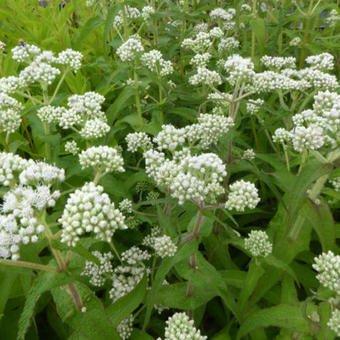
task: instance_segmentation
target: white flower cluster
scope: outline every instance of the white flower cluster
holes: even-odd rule
[[[80,151],[80,149],[77,144],[76,141],[72,140],[73,141],[67,141],[65,144],[65,151],[70,153],[74,155],[78,154]]]
[[[261,107],[264,103],[264,100],[260,98],[255,100],[251,99],[248,100],[246,108],[247,108],[247,113],[253,115],[259,112],[259,111]]]
[[[113,254],[110,252],[101,254],[99,251],[93,251],[92,254],[99,260],[99,265],[92,261],[86,260],[84,269],[81,274],[82,276],[86,276],[90,277],[89,283],[95,286],[100,287],[104,285],[107,278],[111,276],[113,272],[113,268],[111,262],[113,258]]]
[[[131,62],[135,60],[137,56],[143,52],[144,52],[144,48],[139,38],[134,37],[129,39],[124,43],[117,49],[117,53],[120,58],[123,62]]]
[[[34,61],[20,72],[19,76],[27,86],[28,86],[37,82],[40,83],[43,88],[47,88],[47,86],[52,84],[55,79],[61,72],[58,68],[56,68],[45,62]]]
[[[210,34],[206,32],[198,32],[193,39],[191,38],[184,39],[181,45],[182,48],[190,49],[196,53],[203,53],[207,51],[211,47],[213,43],[210,38]]]
[[[251,160],[255,159],[256,156],[254,150],[252,149],[248,149],[244,151],[242,157],[242,159],[247,160]]]
[[[147,246],[152,248],[154,243],[154,239],[157,237],[161,236],[162,232],[160,227],[159,226],[155,226],[151,229],[151,233],[144,237],[143,241],[142,242],[143,245]]]
[[[334,58],[331,54],[327,53],[323,53],[321,54],[312,56],[308,56],[306,59],[306,63],[310,65],[312,66],[310,67],[320,70],[332,70],[334,67]]]
[[[244,211],[245,208],[254,209],[260,201],[260,199],[258,195],[258,191],[254,184],[243,180],[240,180],[235,182],[229,186],[229,191],[228,199],[224,207],[229,210]]]
[[[126,198],[127,199],[122,200],[119,204],[119,209],[124,212],[128,213],[132,213],[133,203],[131,200]]]
[[[195,54],[195,56],[190,60],[190,64],[191,64],[197,67],[202,67],[200,68],[206,67],[208,63],[211,58],[211,54],[208,52],[201,54]]]
[[[275,142],[286,143],[291,142],[296,152],[301,152],[304,150],[318,150],[326,144],[336,145],[336,141],[332,138],[339,133],[340,125],[340,97],[337,93],[326,91],[319,91],[314,97],[313,109],[305,110],[298,114],[294,115],[292,119],[294,126],[292,130],[288,131],[282,128],[276,130],[273,136],[273,141]]]
[[[189,83],[193,85],[205,85],[209,86],[218,85],[222,83],[221,77],[216,71],[212,71],[208,69],[205,67],[198,67],[197,69],[197,73],[190,77],[189,79]]]
[[[83,56],[80,52],[70,49],[66,49],[58,54],[58,56],[56,59],[56,63],[60,65],[63,65],[69,68],[73,71],[76,72],[80,69],[82,64],[81,63]]]
[[[32,61],[36,56],[40,54],[41,50],[37,46],[28,44],[26,43],[22,43],[12,49],[11,51],[13,55],[12,56],[13,60],[14,60],[20,63],[28,63]]]
[[[143,278],[145,271],[145,267],[143,261],[149,260],[151,256],[148,252],[140,250],[138,247],[134,246],[123,253],[121,257],[122,265],[115,267],[112,277],[113,286],[109,293],[111,300],[112,298],[113,303],[133,290]]]
[[[124,165],[124,161],[121,155],[117,149],[112,147],[104,146],[94,146],[82,151],[79,155],[79,161],[82,168],[86,168],[91,167],[97,172],[104,174],[115,171],[120,172],[124,172],[125,170],[123,166]]]
[[[234,123],[231,117],[226,117],[221,115],[213,114],[201,114],[198,118],[198,123],[186,126],[186,135],[190,144],[194,144],[198,147],[202,149],[207,149],[210,145],[218,142],[220,138],[230,130],[234,125]]]
[[[46,208],[53,207],[60,196],[59,190],[51,191],[52,182],[64,180],[64,170],[52,166],[42,162],[35,163],[33,160],[26,160],[16,155],[9,153],[0,153],[0,184],[12,187],[3,197],[0,219],[0,256],[5,258],[9,257],[16,261],[19,257],[19,245],[38,241],[38,236],[44,231],[45,226],[38,221],[42,210]]]
[[[325,20],[328,25],[333,28],[334,26],[335,28],[339,21],[340,23],[340,16],[337,10],[333,9],[332,9],[329,14],[329,15]]]
[[[170,74],[174,71],[171,61],[167,61],[163,59],[163,56],[161,52],[157,50],[151,50],[151,51],[144,53],[141,57],[141,62],[152,72],[154,72],[158,74],[162,77],[164,77]]]
[[[16,131],[20,127],[21,121],[21,112],[23,109],[23,105],[13,98],[4,93],[0,93],[0,132],[12,133]]]
[[[12,153],[2,152],[0,152],[0,184],[4,186],[10,186],[10,185],[15,183],[15,177],[27,167],[29,163],[30,162],[24,159],[19,156]]]
[[[66,110],[64,107],[60,107],[48,105],[38,108],[37,115],[42,122],[50,124],[50,123],[54,123],[58,122],[58,118],[62,116]]]
[[[235,16],[236,12],[234,8],[230,8],[227,10],[226,10],[222,8],[216,8],[212,10],[209,15],[210,15],[211,19],[218,21],[220,20],[225,21],[229,21],[233,20],[234,16]]]
[[[226,37],[228,38],[221,39],[221,40],[218,45],[218,50],[221,54],[225,51],[229,52],[239,48],[240,44],[240,42],[233,37]]]
[[[0,51],[3,51],[5,49],[6,45],[3,41],[0,41]]]
[[[317,257],[313,258],[315,263],[312,266],[318,273],[316,277],[323,286],[333,291],[338,295],[340,295],[340,255],[334,255],[333,251],[328,251],[328,253],[323,253]]]
[[[12,76],[8,76],[10,77],[6,77],[0,78],[0,93],[11,94],[15,93],[17,90],[25,86],[27,86],[26,85],[22,79],[18,77]]]
[[[269,240],[268,235],[263,231],[257,230],[253,230],[248,234],[248,238],[245,239],[244,242],[245,249],[249,251],[253,257],[266,257],[272,253],[272,244]]]
[[[154,8],[150,6],[147,6],[143,7],[141,15],[145,22],[146,21],[150,19],[150,18],[155,12]]]
[[[53,113],[53,120],[56,121],[61,128],[66,129],[80,127],[79,135],[86,139],[93,139],[102,137],[110,130],[110,126],[107,123],[107,119],[105,113],[101,109],[101,105],[104,101],[105,97],[95,92],[87,92],[82,95],[73,95],[68,98],[68,109],[64,108],[65,107],[42,109],[43,110],[47,110],[47,114],[50,109]],[[46,120],[43,114],[41,118]]]
[[[331,178],[330,182],[334,188],[335,191],[340,192],[340,177],[336,177],[332,179]]]
[[[201,335],[200,331],[195,328],[193,320],[190,320],[186,314],[182,312],[183,313],[176,313],[169,318],[166,322],[165,335],[164,340],[206,340],[208,337]],[[159,337],[157,340],[161,340]]]
[[[236,83],[247,82],[251,81],[254,77],[255,74],[254,69],[254,65],[249,58],[244,58],[236,54],[232,56],[228,57],[228,58],[224,65],[225,69],[229,75],[227,79],[231,85],[235,85]]]
[[[173,151],[179,146],[183,145],[185,141],[186,133],[185,129],[183,128],[179,128],[181,129],[176,128],[172,125],[163,125],[161,130],[158,134],[153,140],[158,146],[159,151],[160,150],[166,149],[172,151]]]
[[[126,340],[129,339],[132,333],[133,329],[133,325],[134,319],[133,315],[130,315],[129,317],[121,321],[117,327],[117,331],[119,335],[122,340]]]
[[[268,68],[276,70],[280,70],[284,68],[292,68],[292,69],[296,67],[296,58],[294,57],[274,57],[266,55],[262,57],[261,57],[260,61]]]
[[[327,324],[328,327],[333,331],[340,337],[340,310],[338,309],[334,309],[331,314],[331,316]]]
[[[223,31],[218,27],[213,27],[215,28],[212,28],[209,32],[210,37],[213,39],[218,39],[223,37],[224,35]]]
[[[118,13],[119,14],[115,16],[113,23],[113,25],[117,27],[121,27],[122,26],[124,22],[123,15],[123,11],[125,15],[127,20],[135,19],[139,18],[141,14],[139,10],[137,8],[128,6],[124,6],[124,9],[119,11]]]
[[[114,203],[111,202],[109,196],[104,192],[104,188],[91,182],[85,184],[81,189],[77,189],[68,199],[62,217],[58,220],[62,225],[61,241],[71,246],[76,246],[80,236],[86,233],[92,232],[95,234],[95,238],[101,240],[109,242],[117,229],[127,229],[124,220],[125,218],[118,209],[115,209]]]
[[[153,247],[157,255],[161,257],[161,258],[170,257],[174,256],[177,250],[177,247],[168,235],[162,235],[164,236],[155,237],[153,241]]]
[[[295,37],[289,42],[289,46],[294,47],[295,47],[299,46],[302,42],[302,41],[300,37]]]
[[[127,148],[129,152],[137,152],[140,147],[144,152],[152,147],[152,145],[151,139],[146,133],[142,132],[133,132],[135,133],[130,133],[126,136]]]

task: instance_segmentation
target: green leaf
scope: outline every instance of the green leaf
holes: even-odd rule
[[[188,283],[184,282],[181,282],[170,285],[165,285],[160,288],[157,294],[155,302],[164,306],[184,310],[193,310],[206,303],[212,299],[216,294],[215,290],[208,287],[198,287],[193,284],[192,294],[188,296],[186,295],[188,287]]]
[[[189,259],[189,256],[193,254],[196,250],[198,246],[196,241],[192,240],[191,242],[186,243],[180,248],[178,250],[174,257],[164,259],[158,270],[156,274],[148,297],[146,315],[144,321],[143,329],[144,331],[149,322],[157,293],[162,285],[165,278],[167,274],[174,265],[179,262],[186,258]]]
[[[79,34],[75,36],[74,41],[74,49],[80,50],[78,49],[80,49],[83,42],[88,36],[90,34],[97,28],[103,25],[106,22],[99,16],[89,18],[83,27],[79,30]]]
[[[86,310],[85,313],[77,309],[71,297],[65,287],[60,287],[52,289],[53,300],[55,301],[58,313],[64,322],[71,326],[74,330],[88,340],[105,340],[109,339],[116,340],[121,340],[105,312],[104,308],[100,300],[95,296],[94,292],[85,285],[75,281],[74,285]]]
[[[280,269],[288,274],[297,282],[299,282],[294,271],[293,270],[289,265],[275,257],[274,255],[269,255],[263,259],[263,262],[269,265],[277,268]]]
[[[138,284],[135,289],[128,294],[121,298],[113,304],[106,308],[106,313],[108,317],[114,326],[117,327],[120,322],[128,317],[143,301],[145,297],[147,289],[147,276],[146,274]]]
[[[69,276],[64,273],[59,273],[45,272],[35,280],[29,293],[26,299],[25,305],[19,320],[19,326],[18,330],[17,339],[20,340],[24,339],[26,333],[30,324],[30,322],[34,312],[34,308],[41,294],[55,287],[61,286],[71,282],[73,278]]]
[[[243,288],[240,293],[239,300],[238,298],[238,303],[241,313],[245,307],[249,297],[250,297],[254,290],[260,278],[264,273],[264,269],[259,265],[257,265],[255,259],[252,259],[249,264],[249,268],[247,274],[247,275],[243,284]]]
[[[335,251],[335,227],[333,217],[331,212],[328,206],[322,205],[317,205],[310,201],[306,201],[302,208],[302,213],[304,216],[312,226],[319,238],[321,243],[323,252],[327,252],[329,250]]]
[[[277,306],[257,311],[244,321],[244,322],[241,326],[237,335],[237,339],[240,339],[251,331],[259,328],[263,328],[273,326],[288,329],[295,330],[296,332],[309,333],[309,325],[308,321],[304,318],[301,306],[282,304]]]

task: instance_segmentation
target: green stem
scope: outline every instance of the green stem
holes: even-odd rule
[[[55,272],[59,272],[60,270],[57,268],[50,267],[45,265],[33,263],[25,261],[17,261],[5,259],[0,259],[0,264],[2,264],[8,266],[22,267],[27,268],[39,270]]]
[[[51,147],[48,141],[46,139],[45,144],[45,157],[47,161],[50,161],[51,159]],[[45,137],[47,137],[50,133],[49,124],[45,122],[42,124],[44,125],[44,129]]]
[[[129,36],[128,26],[127,22],[127,18],[125,10],[126,10],[126,7],[125,4],[122,10],[123,18],[124,34],[125,41],[126,40],[128,40]]]
[[[288,172],[290,172],[290,167],[289,156],[287,151],[287,147],[284,143],[283,146],[283,148],[285,157],[286,165]]]
[[[160,109],[160,124],[163,125],[164,123],[164,116],[162,106],[163,102],[162,91],[161,85],[159,85],[159,105],[161,106]]]
[[[253,63],[255,59],[255,32],[253,28],[251,38],[252,38],[251,51],[251,59]],[[252,16],[255,17],[256,15],[256,10],[257,0],[253,0]]]
[[[48,102],[48,105],[52,105],[51,104],[54,100],[64,80],[69,71],[69,69],[67,68],[62,76],[59,81],[52,96]]]
[[[144,125],[143,122],[141,106],[140,101],[139,88],[139,84],[138,75],[135,69],[134,74],[134,80],[136,93],[135,98],[138,115],[140,124],[142,126]]]
[[[112,242],[109,242],[111,249],[112,249],[119,260],[120,262],[121,260],[120,256],[112,240],[110,241]]]

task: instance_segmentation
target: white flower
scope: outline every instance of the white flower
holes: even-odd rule
[[[283,68],[296,68],[296,58],[294,57],[274,57],[266,55],[262,57],[261,57],[260,61],[268,68],[274,69],[276,70],[280,70]]]
[[[16,131],[20,127],[21,123],[21,112],[23,109],[23,105],[13,98],[4,93],[0,93],[0,132],[12,133]]]
[[[19,176],[20,183],[24,185],[38,185],[39,183],[48,185],[57,182],[61,182],[65,180],[65,173],[64,169],[60,169],[54,166],[48,164],[44,162],[38,162],[34,163],[33,160],[21,173]]]
[[[135,38],[130,38],[117,49],[117,53],[120,58],[123,62],[131,62],[135,60],[138,55],[144,51],[144,48],[141,43],[139,39]]]
[[[292,141],[295,151],[300,152],[304,150],[318,150],[324,145],[325,141],[325,137],[322,127],[312,125],[308,127],[300,126],[295,127],[292,132]]]
[[[126,198],[127,199],[122,200],[119,204],[119,209],[124,212],[128,213],[132,213],[133,203],[131,200]]]
[[[3,41],[0,41],[0,51],[3,51],[5,49],[6,45]]]
[[[224,35],[223,31],[218,27],[215,27],[209,31],[209,34],[211,38],[222,38]]]
[[[300,45],[302,41],[300,37],[295,37],[289,42],[289,46],[294,47],[296,47]]]
[[[99,118],[93,118],[95,119],[90,119],[86,121],[83,127],[79,132],[80,135],[85,139],[95,139],[100,138],[104,136],[110,131],[110,127],[106,122]]]
[[[101,240],[110,242],[111,239],[114,233],[117,229],[127,229],[127,228],[124,222],[124,217],[121,213],[110,200],[109,196],[105,193],[103,193],[104,188],[91,182],[85,184],[81,189],[77,189],[68,199],[62,217],[58,220],[62,227],[61,241],[71,246],[75,246],[79,240],[81,235],[91,232],[95,233],[95,238]]]
[[[225,204],[226,209],[230,210],[243,211],[245,208],[254,209],[260,201],[258,194],[258,190],[253,183],[242,180],[234,182],[231,186],[230,184],[229,188],[230,192],[229,193],[227,202]]]
[[[173,242],[169,236],[165,235],[162,236],[156,237],[155,237],[153,241],[153,247],[158,256],[162,257],[162,258],[174,256],[177,250],[177,247]]]
[[[264,103],[264,100],[259,98],[255,100],[249,99],[247,103],[247,113],[253,115],[259,112],[259,111],[261,107]]]
[[[160,150],[167,149],[171,151],[173,151],[179,146],[185,143],[185,130],[184,128],[178,129],[176,128],[172,125],[163,125],[161,130],[158,134],[153,140],[157,145],[158,143],[158,149]]]
[[[333,28],[333,27],[337,27],[336,26],[340,20],[340,16],[337,10],[336,9],[332,9],[329,14],[329,15],[325,20],[328,25]]]
[[[58,107],[49,105],[41,107],[37,112],[37,115],[43,123],[53,123],[58,122],[66,110],[64,107]]]
[[[202,54],[197,54],[190,60],[190,64],[191,64],[197,67],[206,67],[211,57],[211,54],[207,52]]]
[[[62,65],[69,67],[72,71],[76,72],[80,69],[82,64],[81,63],[83,56],[80,52],[70,49],[66,49],[58,54],[58,56],[56,59],[56,63]]]
[[[142,14],[141,14],[143,18],[145,21],[149,20],[153,13],[154,15],[155,11],[153,7],[149,6],[144,6],[142,10]]]
[[[242,157],[242,159],[247,160],[251,160],[255,159],[255,155],[256,157],[254,150],[252,149],[248,149],[244,151]]]
[[[188,316],[183,312],[181,313],[176,313],[169,318],[166,322],[167,325],[165,329],[165,336],[164,340],[206,340],[207,337],[201,335],[200,331],[195,328],[193,320],[190,320]]]
[[[96,172],[100,172],[104,174],[115,171],[124,172],[125,170],[123,166],[124,165],[124,161],[122,157],[116,148],[105,146],[97,146],[99,147],[94,146],[87,149],[79,154],[79,162],[83,169],[90,167],[94,168]]]
[[[70,153],[74,155],[78,154],[80,150],[76,142],[77,141],[71,140],[73,141],[67,141],[65,144],[65,151]]]
[[[83,276],[90,276],[90,283],[95,286],[100,287],[104,285],[106,280],[106,275],[112,275],[113,271],[111,261],[113,258],[112,252],[105,253],[101,253],[98,251],[93,251],[92,253],[98,260],[100,264],[98,265],[94,262],[86,260],[85,264],[85,268],[81,274]]]
[[[54,67],[47,63],[34,61],[28,66],[20,72],[19,76],[22,81],[29,85],[34,84],[32,83],[39,82],[43,87],[47,87],[47,85],[51,85],[55,78],[60,74],[60,70]]]
[[[313,269],[319,273],[316,277],[323,286],[330,289],[336,293],[336,294],[340,294],[340,255],[335,255],[331,250],[326,253],[322,253],[319,257],[315,257],[314,260]]]
[[[133,315],[130,315],[129,317],[121,321],[117,327],[117,331],[122,340],[126,340],[129,339],[132,333],[133,327],[133,323],[134,319]]]
[[[328,327],[338,335],[336,336],[340,336],[340,310],[338,309],[334,309],[332,312],[331,316],[327,324]]]
[[[231,51],[237,49],[238,49],[240,44],[238,40],[237,40],[233,37],[229,37],[227,38],[221,39],[220,43],[218,45],[218,50],[221,54],[222,53],[225,51]]]
[[[11,94],[15,93],[17,90],[27,85],[25,83],[21,78],[13,76],[9,76],[9,77],[5,78],[7,77],[0,78],[0,93]]]
[[[12,58],[16,61],[20,63],[27,63],[33,60],[35,56],[37,56],[42,51],[37,46],[28,44],[26,43],[22,43],[12,49],[11,51],[13,55]]]
[[[211,86],[216,84],[218,85],[222,83],[221,78],[219,74],[215,71],[211,71],[204,67],[198,67],[197,72],[195,75],[191,76],[189,80],[190,84],[195,85],[206,85]]]
[[[220,19],[224,21],[230,21],[234,18],[235,14],[235,10],[231,8],[227,10],[225,10],[222,8],[216,8],[212,10],[209,15],[214,20],[218,20]]]
[[[312,66],[313,68],[321,70],[332,70],[334,67],[334,58],[331,54],[327,53],[323,53],[321,54],[307,57],[306,59],[306,63]]]
[[[238,82],[247,82],[252,80],[254,76],[254,65],[251,61],[250,58],[244,58],[236,54],[228,58],[224,65],[226,70],[229,74],[228,81],[233,85],[237,83]]]
[[[126,137],[127,147],[128,151],[132,152],[136,152],[140,147],[144,152],[152,147],[152,143],[150,138],[146,133],[142,132],[135,132],[133,133],[129,133]]]
[[[286,143],[292,140],[292,134],[288,131],[282,128],[277,128],[279,129],[276,129],[272,138],[274,143]]]
[[[173,73],[173,67],[171,61],[168,61],[164,60],[161,52],[157,50],[151,50],[150,52],[144,53],[141,57],[141,61],[149,70],[158,74],[162,76],[166,76],[172,73]]]
[[[248,234],[248,238],[245,239],[244,242],[245,249],[249,251],[250,252],[252,256],[257,257],[262,256],[260,257],[265,257],[271,254],[272,252],[272,244],[269,240],[268,235],[263,231],[257,230],[253,230]]]
[[[183,40],[182,44],[181,45],[182,48],[187,48],[192,50],[196,53],[203,53],[207,51],[212,45],[213,43],[210,39],[210,34],[205,32],[198,32],[195,37],[194,39],[188,38]]]
[[[11,182],[15,182],[15,177],[27,167],[28,163],[28,161],[24,159],[19,156],[12,153],[2,152],[0,152],[0,184],[4,186],[10,186]]]

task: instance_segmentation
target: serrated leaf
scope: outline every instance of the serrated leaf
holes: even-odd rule
[[[253,330],[259,328],[263,328],[272,326],[294,330],[297,332],[307,333],[310,331],[308,322],[303,315],[301,306],[290,305],[284,304],[283,304],[269,308],[260,310],[256,312],[245,320],[241,326],[237,335],[237,339],[240,339],[247,334]]]

